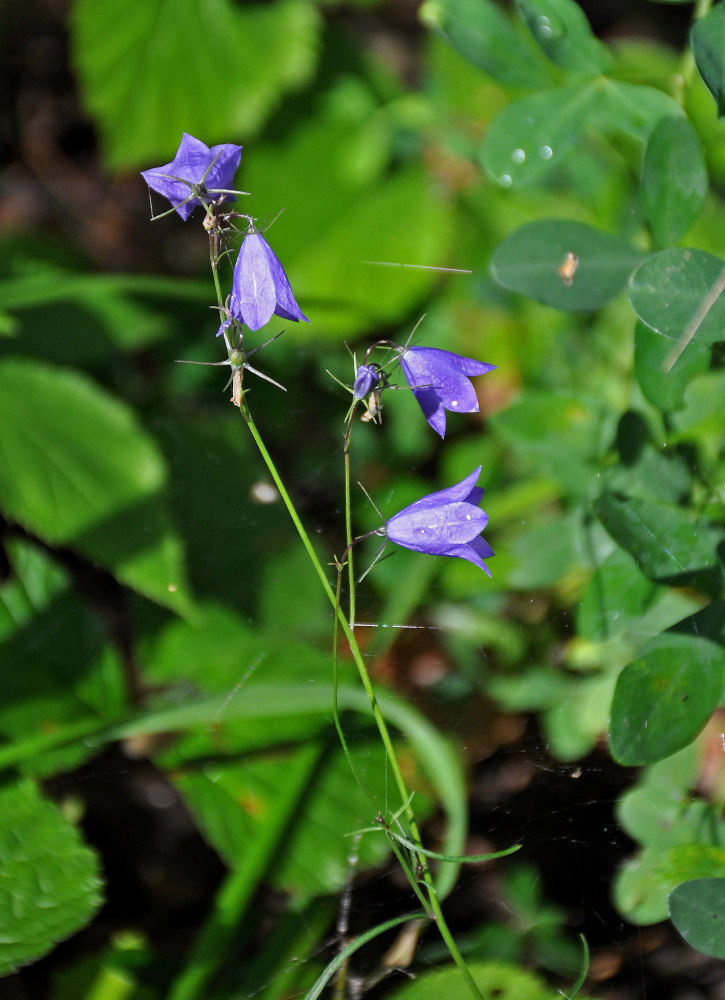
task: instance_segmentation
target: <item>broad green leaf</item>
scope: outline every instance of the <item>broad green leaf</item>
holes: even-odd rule
[[[640,572],[633,558],[621,549],[616,549],[597,569],[591,579],[580,603],[577,616],[577,629],[581,636],[594,642],[607,640],[626,631],[652,603],[658,591],[656,585]]]
[[[708,187],[708,176],[701,145],[698,136],[687,118],[680,114],[661,119],[655,127],[646,146],[641,179],[641,196],[646,215],[655,239],[662,247],[677,243],[700,213],[704,205]]]
[[[624,288],[630,275],[642,259],[643,254],[616,236],[580,222],[557,219],[542,219],[525,225],[507,237],[494,251],[491,266],[493,277],[503,286],[558,309],[569,311],[592,311],[600,308]]]
[[[631,766],[655,762],[673,754],[691,742],[707,721],[716,707],[722,694],[725,675],[725,654],[720,647],[697,637],[668,632],[652,639],[619,676],[613,699],[610,732],[610,744],[614,758],[620,763]]]
[[[172,300],[196,303],[201,323],[205,320],[204,309],[209,299],[210,291],[208,283],[157,276],[86,274],[72,271],[44,263],[29,273],[0,281],[0,309],[6,309],[12,313],[47,308],[57,310],[59,305],[67,305],[87,313],[98,322],[106,337],[97,338],[96,343],[86,345],[82,358],[108,358],[109,342],[122,350],[134,351],[155,343],[173,334],[173,321],[156,309],[152,310],[139,300],[140,296],[152,300]],[[69,353],[66,345],[62,343],[66,355],[58,354],[67,360]],[[77,358],[81,351],[75,350],[72,357]],[[47,353],[49,345],[43,343],[43,348]]]
[[[725,878],[698,878],[682,883],[675,888],[669,898],[669,912],[673,923],[683,937],[692,947],[705,954],[720,959],[725,959]]]
[[[653,87],[600,77],[597,81],[601,95],[601,99],[595,110],[597,113],[592,125],[612,133],[620,132],[642,142],[646,142],[659,121],[664,117],[682,114],[680,107],[669,95]]]
[[[648,257],[632,275],[629,285],[629,296],[632,307],[643,322],[671,342],[666,364],[668,368],[676,363],[679,357],[694,340],[707,345],[722,340],[725,327],[725,299],[722,294],[725,284],[725,261],[702,250],[671,248]]]
[[[527,527],[525,533],[514,543],[513,550],[515,565],[508,582],[510,587],[522,590],[535,590],[559,584],[571,573],[581,569],[584,561],[582,541],[581,513],[579,508],[564,514]]]
[[[3,875],[0,885],[0,975],[5,975],[47,953],[55,944],[79,930],[88,922],[100,906],[101,877],[98,862],[93,852],[84,845],[77,830],[66,821],[56,806],[41,796],[33,781],[25,780],[0,787],[0,865]]]
[[[480,159],[489,176],[502,187],[508,188],[537,180],[559,163],[570,149],[579,141],[601,100],[601,89],[597,82],[577,83],[565,87],[541,91],[523,98],[510,104],[493,119],[481,147]]]
[[[699,18],[693,26],[691,33],[691,46],[696,65],[705,83],[715,99],[719,118],[725,115],[725,6],[720,2],[704,16]]]
[[[287,0],[243,6],[222,0],[129,0],[119,7],[100,0],[78,0],[71,9],[71,38],[73,59],[86,107],[97,124],[108,163],[115,168],[152,165],[170,160],[185,130],[209,144],[234,141],[259,129],[283,94],[306,83],[314,69],[320,22],[313,4],[298,0]]]
[[[383,183],[364,193],[346,192],[343,209],[324,221],[324,231],[309,235],[290,262],[289,271],[295,275],[295,292],[299,300],[312,302],[310,309],[316,335],[349,336],[375,325],[405,318],[408,310],[439,281],[439,274],[425,265],[443,265],[448,259],[454,230],[452,213],[433,191],[428,176],[416,166],[394,173]]]
[[[353,748],[357,774],[364,783],[367,795],[359,788],[341,750],[326,756],[312,774],[308,786],[302,790],[292,821],[286,828],[283,846],[268,877],[281,890],[303,895],[321,895],[341,891],[349,871],[349,859],[355,831],[374,824],[376,810],[386,810],[386,767],[384,750],[378,742],[361,744],[358,740]],[[213,845],[232,869],[242,863],[254,838],[265,835],[265,819],[271,812],[280,793],[280,768],[285,769],[285,759],[278,752],[268,758],[206,766],[203,775],[180,776],[177,784]],[[360,866],[364,868],[383,862],[392,849],[381,828],[362,837],[359,850]],[[415,799],[416,814],[423,818],[425,797],[418,793]]]
[[[314,329],[314,337],[349,338],[381,323],[408,322],[411,313],[440,281],[440,273],[426,266],[461,266],[459,256],[451,256],[455,215],[439,196],[422,165],[410,163],[398,170],[391,169],[378,180],[364,182],[347,174],[342,160],[350,143],[357,142],[363,116],[342,114],[337,108],[347,108],[342,84],[328,93],[326,111],[311,121],[302,120],[274,143],[260,146],[245,168],[245,185],[256,194],[245,202],[245,209],[260,216],[287,208],[267,237],[285,267],[296,296],[311,321],[311,327],[287,330],[283,339],[298,338],[307,344]],[[334,155],[322,156],[320,149],[334,149]]]
[[[517,4],[535,39],[549,58],[558,65],[569,70],[595,75],[599,72],[605,72],[611,67],[612,58],[605,46],[594,37],[587,19],[580,6],[573,0],[517,0]]]
[[[594,510],[606,530],[619,545],[633,555],[643,572],[653,580],[666,580],[718,566],[716,547],[721,539],[721,534],[706,523],[697,522],[682,508],[659,502],[609,493],[605,493],[594,502]]]
[[[546,65],[532,45],[516,31],[511,21],[492,0],[426,0],[418,14],[424,24],[441,32],[455,49],[469,62],[501,82],[527,88],[540,88],[547,85],[551,78]]]
[[[494,997],[498,1000],[553,1000],[557,992],[536,974],[502,962],[485,962],[469,960],[465,963],[484,998]],[[391,1000],[461,1000],[465,996],[470,995],[460,970],[453,964],[439,969],[421,972],[412,980],[408,980],[388,994]],[[578,1000],[587,1000],[582,996]]]
[[[6,516],[50,544],[69,546],[115,573],[118,579],[156,601],[173,608],[184,609],[187,599],[180,542],[172,531],[163,498],[166,474],[163,456],[127,408],[78,374],[10,358],[0,364],[0,503]]]
[[[491,419],[491,425],[506,444],[532,463],[536,470],[559,483],[568,491],[578,492],[590,488],[593,461],[600,455],[608,436],[613,430],[600,403],[592,397],[578,393],[547,392],[529,390],[506,410]]]
[[[665,412],[669,412],[680,409],[684,404],[686,389],[691,379],[709,369],[711,357],[710,346],[694,338],[670,369],[666,370],[667,360],[672,350],[671,341],[661,335],[639,320],[635,326],[634,349],[634,368],[635,376],[644,396],[654,405]]]

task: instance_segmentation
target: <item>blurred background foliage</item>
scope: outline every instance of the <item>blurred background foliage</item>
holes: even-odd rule
[[[592,947],[590,991],[604,997],[721,995],[719,965],[684,946],[667,924],[669,890],[689,878],[724,875],[716,718],[697,745],[691,742],[718,705],[723,681],[718,547],[721,538],[723,417],[717,315],[667,379],[660,373],[664,353],[656,272],[623,291],[637,264],[665,267],[654,251],[695,245],[704,290],[721,265],[725,129],[687,51],[691,4],[276,0],[7,0],[1,8],[0,505],[3,529],[0,862],[11,889],[0,891],[0,996],[34,998],[299,996],[334,954],[338,897],[349,877],[349,834],[388,808],[387,768],[347,662],[342,665],[340,697],[357,766],[373,803],[358,792],[331,727],[331,615],[237,414],[223,391],[226,370],[173,364],[175,360],[221,361],[205,237],[196,217],[149,222],[149,198],[138,171],[171,159],[184,130],[211,144],[242,142],[242,210],[270,222],[268,237],[311,324],[291,325],[254,363],[286,386],[286,394],[247,374],[253,412],[326,563],[344,548],[341,443],[347,397],[326,372],[350,384],[357,356],[373,338],[416,339],[497,365],[478,383],[480,414],[450,417],[444,446],[423,421],[411,393],[387,393],[382,427],[358,425],[353,434],[353,468],[387,515],[481,466],[493,547],[492,580],[470,565],[400,551],[373,570],[358,595],[359,631],[433,847],[457,853],[523,844],[516,858],[489,867],[471,866],[449,900],[449,919],[487,997],[551,998],[582,966],[578,932]],[[614,695],[628,707],[640,696],[620,685],[621,669],[694,662],[687,693],[699,693],[676,748],[669,741],[672,716],[664,715],[658,746],[633,749],[626,740],[614,755],[621,764],[648,764],[639,777],[612,760],[606,745]],[[365,834],[354,892],[351,934],[412,908],[382,834]],[[675,539],[682,506],[700,519],[684,580],[625,534],[625,513],[666,528]],[[405,987],[400,978],[385,979],[391,996],[460,996],[460,983],[446,968]],[[382,944],[356,958],[362,989],[386,968]],[[447,960],[430,932],[417,956],[418,970]],[[682,167],[642,175],[645,148],[655,165],[682,149]],[[357,529],[379,524],[365,497],[352,498]],[[578,270],[568,286],[557,270],[575,243]],[[541,16],[567,30],[541,35]]]

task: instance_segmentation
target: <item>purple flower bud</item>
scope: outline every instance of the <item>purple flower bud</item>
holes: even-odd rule
[[[428,495],[408,506],[387,521],[386,533],[389,540],[403,547],[428,554],[458,557],[474,563],[491,576],[484,559],[494,556],[494,551],[481,534],[488,521],[488,515],[478,507],[484,494],[483,488],[475,486],[481,471],[480,466],[461,482],[446,489]]]
[[[357,369],[356,375],[353,387],[353,400],[361,400],[370,393],[372,389],[376,388],[380,382],[380,375],[376,366],[366,365],[360,365]]]
[[[236,201],[233,195],[214,196],[215,190],[232,188],[235,173],[239,166],[242,146],[231,144],[221,144],[209,148],[203,142],[184,132],[183,137],[173,160],[168,164],[141,172],[148,186],[168,199],[182,218],[186,220],[194,209],[202,203],[199,197],[190,198],[192,187],[201,186],[211,195],[210,200]]]
[[[401,368],[430,426],[443,438],[445,434],[446,420],[444,409],[459,412],[479,412],[478,397],[470,382],[470,377],[492,371],[496,366],[460,356],[454,353],[439,349],[423,347],[411,347],[401,353]]]
[[[229,306],[232,315],[251,330],[255,331],[266,324],[274,314],[291,321],[309,320],[301,311],[294,297],[284,269],[264,237],[256,231],[251,231],[245,236],[234,268],[232,289]]]

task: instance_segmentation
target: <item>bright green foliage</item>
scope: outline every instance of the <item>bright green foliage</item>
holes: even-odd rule
[[[701,638],[669,632],[658,636],[645,646],[619,676],[612,704],[610,743],[613,755],[621,764],[634,765],[651,763],[671,755],[689,744],[711,716],[720,699],[725,679],[725,654],[718,646]]]
[[[703,17],[697,20],[693,27],[691,35],[692,50],[699,72],[716,101],[719,117],[725,113],[725,60],[723,56],[725,49],[725,7],[719,3]]]
[[[119,579],[155,600],[181,611],[185,605],[185,575],[179,541],[171,528],[163,495],[166,475],[163,459],[153,441],[143,432],[130,410],[101,392],[83,376],[24,361],[7,360],[0,364],[0,393],[5,405],[0,414],[0,437],[3,441],[3,462],[0,468],[0,501],[7,515],[50,543],[71,545],[84,555],[115,572]]]
[[[414,800],[427,847],[456,858],[467,851],[468,766],[480,793],[501,715],[526,713],[554,759],[576,762],[595,749],[624,766],[645,766],[617,803],[617,821],[637,846],[613,882],[615,905],[634,924],[672,918],[692,946],[724,958],[721,921],[725,831],[702,761],[709,760],[707,722],[722,700],[725,669],[724,524],[725,158],[725,5],[717,5],[694,25],[691,52],[597,39],[575,0],[428,0],[420,8],[424,43],[404,51],[370,44],[349,4],[288,0],[263,4],[213,0],[73,0],[68,21],[74,66],[105,168],[129,172],[171,159],[183,129],[209,142],[244,143],[237,208],[273,225],[269,237],[312,324],[289,330],[253,361],[288,391],[244,375],[248,398],[331,581],[342,549],[342,416],[350,400],[324,369],[350,384],[354,375],[343,342],[361,354],[377,336],[403,342],[424,312],[415,340],[497,365],[479,386],[480,413],[452,414],[442,449],[407,391],[386,393],[383,427],[356,423],[352,435],[352,475],[369,485],[383,515],[353,491],[353,532],[374,531],[391,513],[481,466],[494,557],[490,582],[471,566],[403,551],[377,565],[358,590],[356,630]],[[200,219],[155,222],[163,247],[155,259],[140,238],[119,269],[177,272],[101,274],[90,241],[17,233],[4,240],[0,276],[0,510],[6,529],[0,585],[0,764],[7,779],[1,837],[20,903],[8,894],[2,936],[3,969],[34,959],[90,920],[99,902],[99,868],[79,834],[31,782],[71,771],[102,752],[142,755],[177,792],[226,871],[184,954],[163,959],[140,937],[69,964],[54,980],[55,999],[195,1000],[250,995],[276,1000],[328,983],[336,957],[318,955],[333,926],[357,830],[366,893],[388,884],[368,870],[390,862],[397,798],[365,694],[341,641],[336,699],[351,755],[346,759],[332,722],[332,611],[237,414],[221,391],[229,371],[173,363],[223,359]],[[461,950],[501,959],[469,965],[487,1000],[552,1000],[558,993],[524,962],[575,981],[568,916],[543,890],[547,874],[503,863],[492,880],[512,919],[501,929],[484,919],[461,934]],[[380,995],[448,1000],[464,995],[460,970],[444,965],[430,929],[412,981],[388,980]],[[379,935],[400,925],[372,916],[350,947],[351,976],[363,969]],[[441,899],[453,889],[461,864],[434,862]],[[370,564],[375,542],[354,549],[356,576]],[[140,179],[127,231],[148,204]],[[113,228],[83,201],[83,225]],[[42,907],[29,905],[32,879],[48,894]],[[232,262],[223,255],[218,274],[227,293]],[[545,819],[531,808],[522,840]]]
[[[285,92],[301,86],[312,73],[320,23],[313,5],[302,0],[279,0],[271,4],[241,7],[226,0],[177,0],[131,0],[118,7],[96,0],[77,0],[72,9],[74,58],[87,105],[99,124],[109,163],[116,168],[134,166],[144,160],[152,161],[179,142],[182,131],[213,137],[220,133],[256,131]]]
[[[555,219],[545,219],[528,224],[509,236],[496,249],[491,264],[493,276],[502,285],[546,304],[565,311],[592,311],[600,308],[624,288],[632,271],[642,259],[641,253],[613,235],[578,222]]]
[[[97,857],[83,842],[79,834],[54,805],[42,796],[33,781],[7,782],[0,790],[0,866],[3,881],[0,885],[0,925],[3,929],[0,944],[0,976],[47,953],[54,944],[83,927],[99,907],[101,882]]]
[[[553,1000],[558,994],[540,978],[534,974],[501,962],[493,962],[487,963],[472,961],[469,965],[473,976],[484,996],[494,996],[499,1000]],[[456,968],[450,967],[424,973],[391,994],[394,1000],[438,1000],[442,997],[454,997],[460,994],[460,976]]]
[[[708,178],[699,138],[685,115],[664,118],[656,125],[649,138],[645,151],[641,182],[642,202],[654,237],[660,245],[667,246],[678,242],[702,210],[708,188]]]

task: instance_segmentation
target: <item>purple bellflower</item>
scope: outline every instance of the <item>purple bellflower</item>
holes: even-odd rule
[[[459,483],[446,489],[427,495],[396,514],[388,520],[384,530],[389,540],[400,546],[424,553],[462,558],[478,566],[491,576],[484,559],[494,556],[493,549],[481,534],[488,522],[488,515],[478,507],[485,491],[476,485],[481,469],[480,465],[472,473]]]
[[[148,186],[168,199],[182,218],[186,220],[195,208],[202,204],[200,197],[189,197],[196,193],[208,195],[210,200],[236,201],[231,194],[217,195],[218,191],[232,188],[234,177],[240,162],[242,146],[231,144],[221,144],[209,148],[203,142],[184,132],[173,161],[168,164],[141,172]]]
[[[286,320],[310,322],[298,306],[291,289],[289,281],[282,265],[261,233],[252,230],[245,236],[235,264],[229,310],[232,316],[251,330],[256,331],[267,323],[274,313]]]
[[[430,426],[443,438],[445,434],[446,422],[445,410],[460,412],[479,412],[477,396],[470,381],[471,376],[487,373],[497,367],[439,349],[423,347],[411,347],[401,351],[401,368]]]
[[[377,388],[380,382],[380,374],[376,365],[360,365],[357,369],[353,389],[353,400],[357,401],[363,399],[373,390]]]

